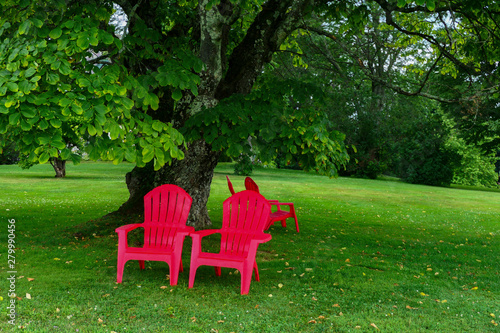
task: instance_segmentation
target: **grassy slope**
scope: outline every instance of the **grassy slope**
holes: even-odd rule
[[[333,180],[301,172],[259,169],[253,177],[266,197],[295,203],[301,232],[297,234],[291,221],[286,229],[277,225],[269,230],[274,240],[260,246],[258,260],[262,282],[253,282],[248,296],[239,295],[240,277],[230,270],[223,270],[223,277],[216,278],[211,267],[200,267],[194,289],[187,289],[188,270],[181,274],[178,286],[169,287],[167,264],[151,262],[142,273],[134,261],[127,264],[122,285],[116,285],[116,238],[113,227],[129,222],[107,220],[87,223],[117,208],[128,197],[123,175],[133,166],[125,164],[86,163],[76,167],[70,165],[67,179],[53,179],[50,166],[38,166],[26,172],[14,166],[0,166],[0,220],[3,229],[0,233],[0,267],[7,272],[7,220],[16,219],[16,255],[18,310],[17,325],[23,325],[26,331],[121,332],[155,331],[182,332],[233,331],[268,332],[377,331],[376,327],[385,332],[462,331],[495,332],[500,318],[500,280],[498,266],[500,255],[500,192],[418,186],[390,181],[378,181],[342,178]],[[209,207],[216,228],[220,226],[222,201],[229,195],[224,175],[233,173],[229,165],[221,165],[216,170]],[[7,281],[2,276],[0,284],[0,331],[10,327],[4,318],[7,301]],[[191,242],[187,239],[184,246],[184,265],[188,268]],[[236,191],[243,189],[243,177],[231,176]]]

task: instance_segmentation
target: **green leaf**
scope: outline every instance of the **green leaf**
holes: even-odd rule
[[[109,130],[110,138],[111,140],[115,140],[119,137],[120,133],[120,128],[118,124],[114,123],[115,124],[112,124]]]
[[[51,139],[49,135],[48,134],[44,134],[40,136],[39,135],[38,140],[39,144],[44,145],[49,143]]]
[[[48,73],[47,76],[47,83],[54,85],[58,83],[60,79],[58,74],[54,73]]]
[[[71,68],[67,65],[66,64],[62,64],[59,69],[59,72],[63,75],[68,75],[72,72]]]
[[[32,23],[36,26],[34,27],[41,28],[43,25],[43,21],[40,20],[35,18],[33,18],[31,19]]]
[[[63,141],[57,140],[53,140],[51,144],[53,144],[51,145],[58,149],[63,149],[67,146],[66,145]],[[55,155],[52,156],[57,156],[57,152],[55,153],[51,153]]]
[[[39,124],[39,128],[42,130],[43,130],[47,129],[49,125],[47,121],[44,119],[42,119]]]
[[[401,8],[405,6],[406,4],[406,0],[398,0],[397,2],[397,6]]]
[[[89,134],[89,135],[93,136],[96,135],[97,132],[95,127],[91,124],[89,124],[87,128],[87,130]]]
[[[14,113],[9,116],[9,124],[13,126],[17,125],[21,116],[21,114],[19,113]]]
[[[133,108],[134,104],[133,100],[129,99],[131,98],[124,97],[126,98],[122,98],[122,104],[125,108],[130,110],[131,109]]]
[[[165,163],[165,154],[163,150],[158,148],[155,148],[155,158],[162,167]]]
[[[50,158],[50,155],[46,152],[45,152],[41,154],[39,158],[39,162],[40,164],[44,164],[48,162]]]
[[[125,153],[125,159],[129,162],[134,163],[136,160],[136,154],[134,150],[127,150]]]
[[[65,148],[61,151],[60,156],[62,160],[68,160],[71,156],[71,151],[67,148]]]
[[[87,79],[85,78],[80,78],[77,80],[77,84],[81,87],[87,87],[91,86],[91,82]]]
[[[50,123],[54,128],[60,128],[62,124],[61,120],[57,119],[52,119],[51,118]]]
[[[25,72],[24,76],[27,78],[28,78],[35,74],[36,72],[36,68],[32,67],[28,68]]]
[[[113,44],[114,40],[113,36],[109,33],[107,32],[102,32],[101,35],[101,40],[102,40],[104,44],[108,45]]]
[[[30,20],[23,21],[25,22],[21,24],[18,31],[20,35],[22,35],[26,33],[29,29],[31,25],[31,21]]]
[[[172,97],[175,101],[179,101],[182,97],[182,93],[179,89],[175,89],[172,93]]]
[[[427,0],[427,3],[426,3],[428,10],[433,11],[434,11],[436,6],[435,1],[436,0]]]
[[[37,114],[37,110],[33,107],[24,107],[21,112],[24,117],[29,118],[33,118]]]
[[[24,131],[28,131],[33,127],[23,119],[22,121],[21,119],[21,129]]]
[[[143,159],[142,159],[144,163],[147,163],[153,159],[155,155],[154,147],[150,145],[149,145],[145,147],[142,152]]]
[[[9,56],[8,59],[9,62],[12,62],[17,57],[19,53],[19,49],[17,47],[16,50],[15,48]]]
[[[71,107],[72,111],[76,114],[79,115],[83,114],[83,110],[81,106],[77,104],[72,104]]]
[[[56,27],[56,28],[52,30],[49,34],[49,37],[52,39],[58,39],[62,34],[62,29],[60,27]]]
[[[85,35],[80,35],[80,36],[77,41],[77,46],[81,48],[82,49],[87,49],[89,45],[89,41],[87,36]]]
[[[18,92],[19,89],[17,84],[13,82],[8,82],[7,81],[6,86],[11,92]]]
[[[159,121],[155,121],[154,123],[153,121],[152,127],[155,131],[160,132],[162,131],[164,127],[163,123],[162,123]]]

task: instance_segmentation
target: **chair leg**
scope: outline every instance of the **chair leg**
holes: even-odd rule
[[[195,277],[197,268],[197,266],[192,263],[194,262],[191,262],[190,268],[189,281],[188,288],[193,288],[194,284]]]
[[[174,261],[176,260],[172,260],[172,261],[169,266],[170,266],[170,285],[173,286],[177,285],[178,281],[179,271],[179,265]]]
[[[215,270],[216,277],[217,276],[221,276],[221,267],[214,266]]]
[[[286,219],[282,219],[284,220],[281,220],[281,224],[283,228],[286,228],[287,224],[286,226]]]
[[[243,268],[241,272],[241,293],[242,295],[250,293],[249,292],[251,281],[253,268],[254,268],[253,264],[249,262],[245,263]]]
[[[295,223],[297,232],[299,233],[299,227],[297,218],[294,214]]]
[[[139,265],[141,270],[144,270],[145,268],[145,264],[144,260],[139,260]]]
[[[118,256],[117,265],[117,283],[122,283],[122,279],[124,270],[125,263],[126,263],[122,256]]]
[[[260,281],[260,279],[259,275],[258,268],[256,261],[254,263],[253,270],[255,274],[255,277],[256,281]]]

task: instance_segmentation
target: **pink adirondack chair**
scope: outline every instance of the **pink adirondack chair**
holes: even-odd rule
[[[298,222],[293,203],[281,203],[277,200],[268,200],[272,206],[276,206],[277,210],[270,214],[270,218],[268,224],[264,230],[268,230],[270,226],[276,222],[280,221],[282,226],[286,228],[286,218],[294,218],[297,232],[299,232]],[[258,186],[252,178],[246,176],[245,181],[245,189],[253,191],[260,193]],[[290,210],[286,211],[281,209],[281,206],[288,206]]]
[[[194,227],[186,226],[186,222],[188,217],[192,202],[192,197],[181,188],[175,185],[168,184],[157,187],[144,196],[144,202],[145,210],[143,223],[125,225],[120,227],[115,230],[119,235],[117,270],[117,282],[121,284],[125,263],[129,260],[138,260],[141,269],[144,269],[144,260],[159,261],[167,262],[170,268],[170,285],[177,285],[179,272],[183,270],[181,258],[184,238],[194,231]],[[144,243],[143,247],[129,247],[127,241],[127,234],[131,231],[140,227],[144,229]]]
[[[189,288],[193,287],[197,268],[203,265],[214,266],[216,275],[221,276],[221,266],[239,270],[241,277],[241,294],[248,294],[251,282],[252,272],[255,272],[255,280],[260,281],[256,259],[256,253],[259,244],[269,241],[272,237],[263,231],[268,222],[271,209],[270,205],[264,197],[252,191],[243,191],[235,194],[224,201],[223,206],[223,224],[221,229],[201,230],[190,234],[193,240],[190,267]],[[216,233],[221,233],[220,253],[208,253],[202,251],[201,242],[204,237]]]
[[[229,192],[230,190],[231,195],[234,195],[235,193],[235,191],[231,181],[230,180],[228,176],[226,176],[228,184]]]

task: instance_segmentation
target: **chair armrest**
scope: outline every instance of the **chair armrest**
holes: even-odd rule
[[[121,226],[115,229],[115,232],[120,233],[118,234],[126,233],[139,227],[142,227],[142,223],[137,223],[135,224],[130,224]]]
[[[276,201],[275,203],[272,203],[272,205],[276,205],[279,206],[283,205],[292,206],[295,204],[291,203],[281,203]]]
[[[256,236],[252,238],[251,242],[255,242],[258,243],[258,244],[267,242],[271,240],[272,238],[271,234],[267,234],[265,233],[261,235],[256,235]]]
[[[193,239],[199,240],[204,237],[215,233],[219,233],[221,231],[217,229],[207,229],[205,230],[195,231],[190,233],[190,235]]]
[[[187,236],[194,232],[196,232],[195,231],[194,227],[190,226],[185,226],[185,227],[177,229],[177,234],[179,234],[183,236]]]

